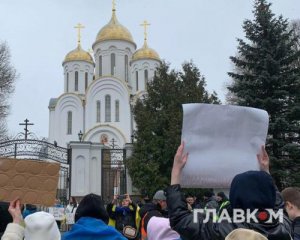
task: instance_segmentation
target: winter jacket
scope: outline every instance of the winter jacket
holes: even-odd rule
[[[291,232],[291,227],[290,222],[287,217],[284,216],[283,223],[277,222],[267,224],[257,223],[232,223],[225,221],[220,222],[222,223],[213,223],[211,219],[206,223],[203,223],[203,218],[200,214],[197,223],[193,223],[193,213],[190,212],[187,207],[184,196],[181,192],[180,185],[176,184],[178,185],[173,185],[167,188],[167,203],[169,211],[170,220],[170,224],[173,229],[178,232],[183,240],[224,240],[227,235],[233,230],[237,228],[242,228],[251,229],[261,233],[265,236],[270,240],[291,240],[290,234]]]
[[[294,220],[292,226],[293,224],[293,230],[294,240],[300,240],[300,215],[298,218],[297,216]]]
[[[9,223],[1,239],[2,240],[23,240],[24,234],[24,227],[16,223]]]
[[[104,223],[102,220],[94,218],[88,217],[81,217],[73,226],[71,230],[63,235],[62,240],[101,240],[128,240],[120,234],[116,229]]]

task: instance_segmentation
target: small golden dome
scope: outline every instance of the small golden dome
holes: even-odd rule
[[[109,23],[104,26],[98,33],[96,39],[95,44],[102,41],[109,40],[124,40],[133,43],[135,46],[135,43],[133,39],[131,34],[128,29],[119,23],[116,17],[115,10],[113,10],[112,17]]]
[[[161,61],[159,56],[157,52],[151,48],[149,48],[145,40],[143,47],[139,49],[134,53],[132,57],[132,61],[134,61],[142,59],[152,59],[156,60]]]
[[[89,53],[85,51],[81,48],[80,44],[79,44],[76,49],[73,50],[67,54],[63,62],[63,64],[67,62],[74,61],[85,61],[94,64],[93,58],[92,57]]]

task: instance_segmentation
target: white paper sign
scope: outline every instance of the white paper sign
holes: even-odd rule
[[[49,213],[53,215],[55,219],[55,220],[62,221],[65,217],[65,211],[63,207],[49,207]]]
[[[183,187],[204,188],[226,188],[230,187],[231,181],[236,174],[250,170],[258,170],[258,164],[256,154],[260,152],[261,146],[265,144],[268,127],[268,115],[266,111],[254,108],[226,105],[198,104],[184,104],[183,109],[184,115],[183,119],[182,140],[185,141],[185,152],[189,152],[188,161],[183,170],[183,174],[181,178],[181,184]]]
[[[75,222],[75,213],[66,213],[66,224],[74,224]]]

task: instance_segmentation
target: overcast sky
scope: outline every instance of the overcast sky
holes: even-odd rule
[[[89,50],[94,42],[98,32],[111,18],[111,0],[0,0],[0,41],[6,41],[10,47],[12,58],[12,62],[20,76],[16,84],[16,90],[11,99],[11,113],[8,120],[10,133],[14,135],[23,130],[18,124],[27,118],[36,125],[29,128],[39,137],[48,137],[49,112],[48,108],[49,98],[58,97],[63,93],[63,73],[62,62],[66,54],[75,48],[77,43],[76,31],[73,27],[79,22],[86,26],[82,33],[82,47]],[[209,92],[215,90],[224,103],[225,95],[224,83],[228,81],[227,73],[232,67],[228,56],[235,55],[237,44],[236,38],[244,38],[242,24],[245,19],[252,19],[253,1],[249,0],[116,0],[117,17],[120,22],[129,29],[138,47],[143,45],[143,28],[138,25],[145,19],[151,23],[148,33],[148,45],[159,53],[160,57],[170,63],[172,68],[180,69],[181,64],[185,61],[192,59],[206,79]],[[270,0],[273,4],[272,9],[275,14],[280,14],[291,20],[300,18],[300,0]]]

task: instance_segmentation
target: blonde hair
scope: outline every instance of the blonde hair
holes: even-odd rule
[[[259,233],[252,230],[239,228],[234,230],[229,234],[227,236],[225,239],[226,240],[269,240],[266,237]]]

